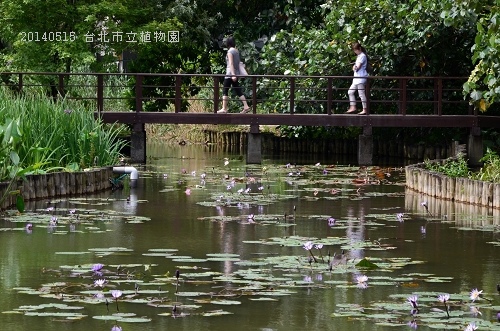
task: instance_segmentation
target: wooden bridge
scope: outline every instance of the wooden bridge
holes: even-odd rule
[[[145,123],[184,124],[218,124],[249,125],[247,157],[247,163],[261,163],[261,153],[259,127],[265,125],[352,127],[362,127],[364,132],[359,136],[358,163],[368,165],[372,163],[373,153],[372,127],[444,127],[469,129],[469,138],[467,144],[468,157],[472,164],[478,164],[483,152],[480,128],[500,127],[500,117],[481,115],[462,98],[462,85],[467,79],[463,77],[420,77],[374,76],[368,78],[367,90],[368,104],[368,115],[344,114],[348,107],[347,92],[353,76],[300,76],[278,75],[252,75],[240,77],[251,111],[246,114],[235,113],[217,114],[221,101],[222,80],[225,75],[124,73],[16,73],[1,73],[3,83],[18,91],[45,87],[55,97],[83,100],[105,123],[124,123],[132,126],[131,146],[133,162],[144,162],[146,158],[146,135],[144,127]],[[191,112],[188,106],[197,102],[205,106],[206,112]],[[229,103],[241,109],[240,100],[233,100]],[[156,111],[147,111],[153,107]]]

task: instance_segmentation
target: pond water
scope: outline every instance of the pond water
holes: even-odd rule
[[[500,330],[497,314],[500,309],[500,296],[496,286],[500,281],[500,217],[498,211],[432,199],[404,190],[404,168],[387,166],[360,168],[329,159],[265,157],[262,165],[245,165],[243,155],[209,150],[199,146],[166,146],[149,145],[147,165],[140,168],[139,186],[87,197],[30,202],[23,216],[11,211],[0,220],[0,330],[125,330],[353,330],[436,329],[465,330],[472,321],[482,330]],[[473,288],[483,292],[474,301],[469,297]],[[417,311],[407,299],[417,295]],[[439,294],[449,294],[446,304],[438,300]],[[110,291],[122,291],[116,300]],[[313,245],[309,251],[304,248],[309,241]],[[94,282],[104,279],[102,287]]]

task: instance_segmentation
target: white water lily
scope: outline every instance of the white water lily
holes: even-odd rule
[[[358,275],[356,278],[356,280],[358,284],[365,283],[368,281],[368,277],[365,275]]]
[[[309,241],[305,243],[304,242],[303,248],[309,251],[313,248],[313,242]]]
[[[471,298],[472,302],[475,302],[475,300],[479,299],[481,294],[482,294],[483,290],[479,291],[478,290],[476,287],[475,289],[473,289],[470,293],[470,300]]]
[[[438,300],[443,303],[445,303],[449,300],[450,296],[449,294],[441,294],[438,296]]]
[[[98,279],[94,281],[94,286],[97,287],[102,287],[100,288],[104,287],[104,286],[106,282],[106,280],[104,279]]]

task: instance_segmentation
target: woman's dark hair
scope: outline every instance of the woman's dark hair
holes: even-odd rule
[[[226,44],[228,48],[233,47],[235,47],[235,42],[234,37],[230,36],[226,38]]]
[[[366,54],[366,50],[365,49],[359,42],[356,42],[352,44],[352,49],[355,50],[360,50],[364,53]]]

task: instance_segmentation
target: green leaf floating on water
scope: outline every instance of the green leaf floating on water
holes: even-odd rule
[[[356,267],[370,269],[375,269],[380,268],[377,265],[371,262],[365,258],[364,258],[356,264]]]

